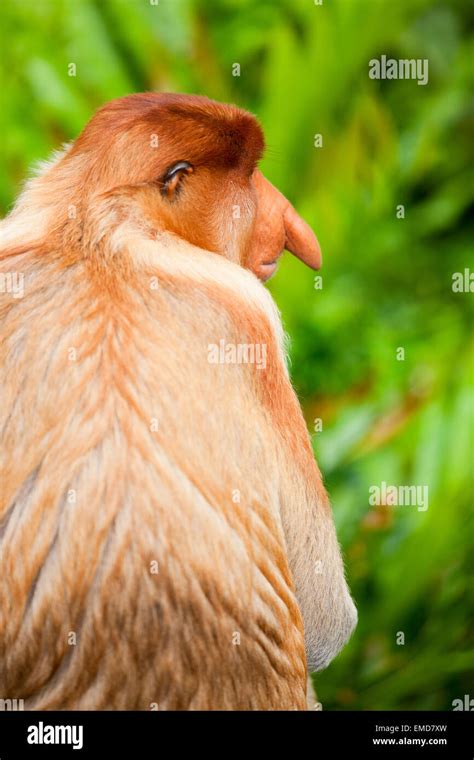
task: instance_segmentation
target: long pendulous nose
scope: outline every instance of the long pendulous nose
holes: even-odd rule
[[[276,262],[284,249],[288,250],[312,269],[319,269],[322,262],[320,246],[315,234],[310,227],[299,215],[285,196],[276,189],[264,176],[259,170],[255,170],[252,178],[254,187],[256,191],[257,205],[256,216],[249,253],[247,257],[246,266],[254,271],[263,281],[272,275],[276,268]]]

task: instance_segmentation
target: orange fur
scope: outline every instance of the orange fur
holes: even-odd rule
[[[304,709],[306,704],[306,649],[311,665],[323,666],[343,644],[355,624],[355,612],[348,593],[327,498],[298,403],[287,375],[280,319],[271,298],[252,272],[265,279],[268,263],[277,259],[286,238],[310,266],[318,263],[319,247],[287,201],[254,171],[264,145],[258,121],[244,111],[197,97],[146,93],[116,100],[99,111],[72,147],[28,186],[11,215],[0,226],[0,273],[19,272],[24,276],[24,298],[0,293],[0,377],[3,393],[0,415],[0,694],[5,698],[23,698],[30,709],[198,709]],[[220,342],[266,346],[266,367],[248,363],[210,363],[209,347]],[[161,194],[169,167],[182,160],[193,166],[174,197]],[[315,566],[320,559],[325,566],[322,576]]]

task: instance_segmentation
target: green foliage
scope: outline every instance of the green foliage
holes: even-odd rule
[[[77,135],[96,107],[112,97],[147,89],[197,92],[253,110],[263,123],[269,145],[263,168],[314,227],[324,248],[323,289],[315,288],[314,275],[288,255],[271,285],[292,341],[292,372],[311,430],[317,417],[323,419],[323,431],[314,435],[315,450],[328,486],[347,563],[347,574],[359,608],[360,623],[354,638],[328,670],[317,677],[318,694],[326,709],[451,709],[451,702],[472,690],[474,661],[468,627],[472,618],[473,524],[472,442],[468,427],[472,417],[472,293],[452,291],[452,274],[473,265],[468,253],[469,213],[473,183],[467,164],[472,133],[467,100],[469,80],[468,4],[460,1],[324,0],[322,7],[307,0],[162,0],[155,6],[148,0],[2,0],[2,84],[3,140],[0,203],[6,213],[32,163]],[[367,61],[380,56],[429,59],[429,82],[425,87],[412,80],[370,80]],[[394,485],[416,484],[429,486],[429,509],[369,505],[369,488],[384,481]],[[323,147],[314,147],[315,133],[323,136]],[[241,76],[232,76],[233,63],[241,64]],[[70,62],[76,64],[76,77],[67,76]],[[404,361],[396,360],[399,347],[405,349]],[[405,218],[397,218],[398,206],[404,205]],[[402,631],[406,643],[396,643]]]

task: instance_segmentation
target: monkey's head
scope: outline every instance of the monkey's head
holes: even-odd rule
[[[125,97],[112,101],[99,110],[51,173],[63,171],[63,212],[55,213],[56,223],[65,214],[65,203],[74,210],[67,215],[77,220],[75,237],[85,246],[97,247],[98,237],[112,233],[110,227],[127,219],[149,234],[171,233],[194,245],[223,256],[251,270],[263,281],[271,276],[284,249],[290,251],[312,268],[319,268],[321,261],[320,248],[314,233],[298,215],[288,200],[256,168],[264,149],[264,137],[260,126],[253,115],[236,107],[222,104],[199,96],[171,94],[143,93]]]

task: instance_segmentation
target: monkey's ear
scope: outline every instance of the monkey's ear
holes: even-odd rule
[[[277,261],[284,249],[287,249],[312,269],[319,269],[322,262],[321,252],[318,240],[310,227],[297,213],[291,204],[263,175],[259,170],[255,170],[252,180],[256,192],[257,200],[256,216],[252,235],[244,264],[248,268],[252,270],[259,278],[265,281],[276,271]]]
[[[161,189],[161,195],[170,201],[174,200],[177,196],[181,187],[182,181],[186,175],[193,173],[194,169],[192,165],[186,161],[180,161],[171,165],[162,176],[160,179]]]

